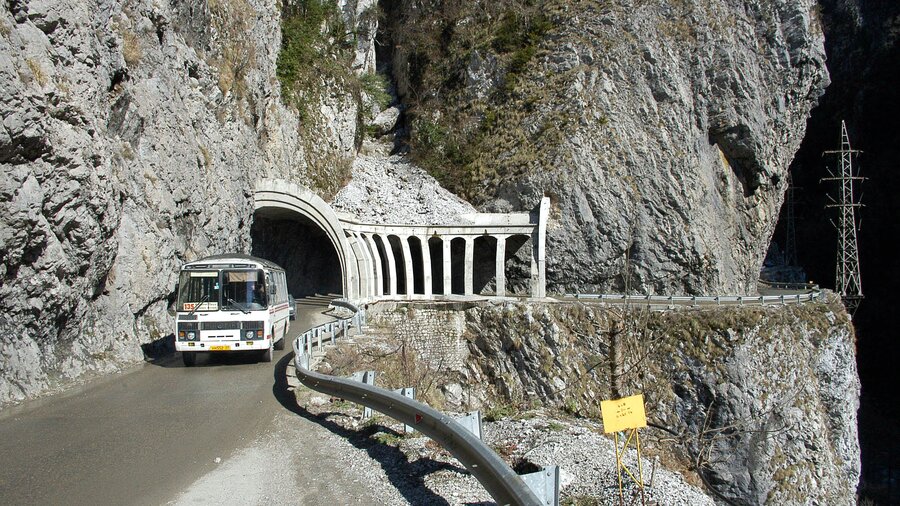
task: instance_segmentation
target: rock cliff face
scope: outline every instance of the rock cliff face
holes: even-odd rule
[[[828,82],[818,10],[814,0],[670,2],[629,0],[613,1],[538,2],[531,9],[510,1],[435,9],[442,2],[390,1],[393,23],[387,26],[395,44],[394,65],[399,89],[410,106],[413,152],[439,179],[488,210],[528,209],[545,193],[552,198],[553,210],[548,239],[548,278],[551,290],[570,289],[620,291],[625,289],[626,257],[633,272],[629,288],[642,293],[720,294],[753,292],[786,187],[786,170],[803,136],[806,118]]]
[[[406,307],[381,309],[370,319],[375,328],[390,335],[444,374],[421,383],[437,383],[451,410],[494,409],[503,405],[532,408],[537,404],[556,407],[575,415],[600,418],[600,400],[643,393],[650,426],[640,436],[652,454],[661,454],[665,465],[702,478],[708,491],[733,504],[854,504],[860,469],[856,416],[860,388],[855,365],[855,339],[850,321],[838,298],[831,294],[829,302],[796,306],[711,308],[656,312],[637,307],[626,308],[596,304],[472,304],[430,308],[411,303]]]
[[[211,253],[252,250],[252,188],[259,178],[281,178],[311,187],[329,201],[348,182],[362,135],[359,120],[377,113],[349,77],[374,69],[375,1],[349,0],[330,4],[353,38],[340,40],[321,23],[322,46],[338,52],[317,55],[304,85],[285,93],[303,104],[284,99],[280,72],[282,11],[313,5],[269,0],[210,0],[193,2],[12,0],[0,6],[0,254],[0,359],[0,403],[25,398],[90,370],[104,371],[141,358],[170,333],[170,317],[164,313],[180,263]],[[632,265],[631,290],[717,293],[751,290],[780,201],[784,168],[798,142],[806,113],[826,82],[817,20],[811,0],[719,0],[702,4],[621,0],[614,2],[549,2],[523,37],[515,15],[504,14],[510,3],[448,3],[441,10],[425,3],[381,2],[387,21],[420,31],[422,46],[406,44],[393,28],[393,73],[416,132],[429,134],[434,152],[448,160],[446,174],[433,171],[447,185],[460,150],[442,150],[448,120],[478,156],[458,166],[474,170],[457,179],[471,189],[459,192],[490,210],[528,210],[544,192],[554,199],[548,250],[551,288],[623,289],[626,256]],[[428,61],[416,55],[445,41],[453,50]],[[479,35],[485,44],[454,52],[465,33]],[[442,70],[454,87],[423,88]],[[422,184],[407,201],[422,205]],[[425,204],[416,214],[441,216]],[[442,23],[428,24],[430,13],[440,15]],[[359,184],[344,193],[352,201]]]
[[[90,370],[112,370],[118,363],[142,359],[142,349],[172,332],[165,309],[180,263],[214,252],[248,251],[253,213],[251,191],[259,177],[278,177],[316,188],[326,195],[335,192],[355,153],[357,100],[337,85],[318,106],[318,123],[300,125],[297,114],[283,106],[274,70],[280,44],[280,3],[268,0],[221,0],[196,2],[94,1],[7,1],[0,8],[0,160],[0,251],[2,255],[0,299],[0,403],[29,396]],[[309,163],[308,150],[328,150],[330,165],[315,167]],[[372,66],[373,51],[361,43],[359,65]],[[371,3],[347,1],[346,16]]]

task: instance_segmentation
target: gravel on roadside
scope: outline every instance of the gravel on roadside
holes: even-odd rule
[[[359,406],[301,388],[299,404],[329,427],[332,433],[352,441],[344,464],[363,479],[372,499],[383,505],[408,504],[492,504],[491,498],[477,480],[445,450],[428,438],[417,433],[403,434],[403,425],[381,414],[364,421]],[[541,408],[492,422],[483,421],[483,440],[520,474],[537,471],[543,466],[560,466],[561,504],[597,505],[619,505],[615,450],[613,439],[603,434],[599,422],[568,417]],[[663,468],[656,459],[642,458],[646,504],[667,505],[715,505],[713,499],[697,488],[687,483],[681,475]],[[640,504],[639,488],[625,475],[623,482],[627,505],[633,497]],[[636,453],[632,446],[625,454],[625,464],[637,475]]]

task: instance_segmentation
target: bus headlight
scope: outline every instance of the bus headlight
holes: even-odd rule
[[[252,340],[254,336],[254,331],[250,330],[249,330],[245,332],[245,339],[248,340]]]
[[[187,333],[187,339],[190,340],[194,340],[196,335],[195,332],[191,331]]]

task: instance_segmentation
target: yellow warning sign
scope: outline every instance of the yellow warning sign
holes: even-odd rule
[[[647,426],[643,396],[642,394],[636,395],[614,400],[601,401],[601,407],[602,419],[605,433],[610,433],[619,432],[624,430],[642,428]]]

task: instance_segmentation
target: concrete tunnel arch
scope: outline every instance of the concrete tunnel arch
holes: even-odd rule
[[[334,248],[340,267],[342,296],[349,299],[356,299],[360,297],[360,289],[366,291],[366,279],[360,287],[360,267],[361,255],[356,255],[359,245],[351,245],[342,225],[333,209],[317,195],[308,189],[296,184],[281,180],[263,180],[258,183],[254,192],[254,213],[295,214],[302,216],[304,220],[322,231]]]

